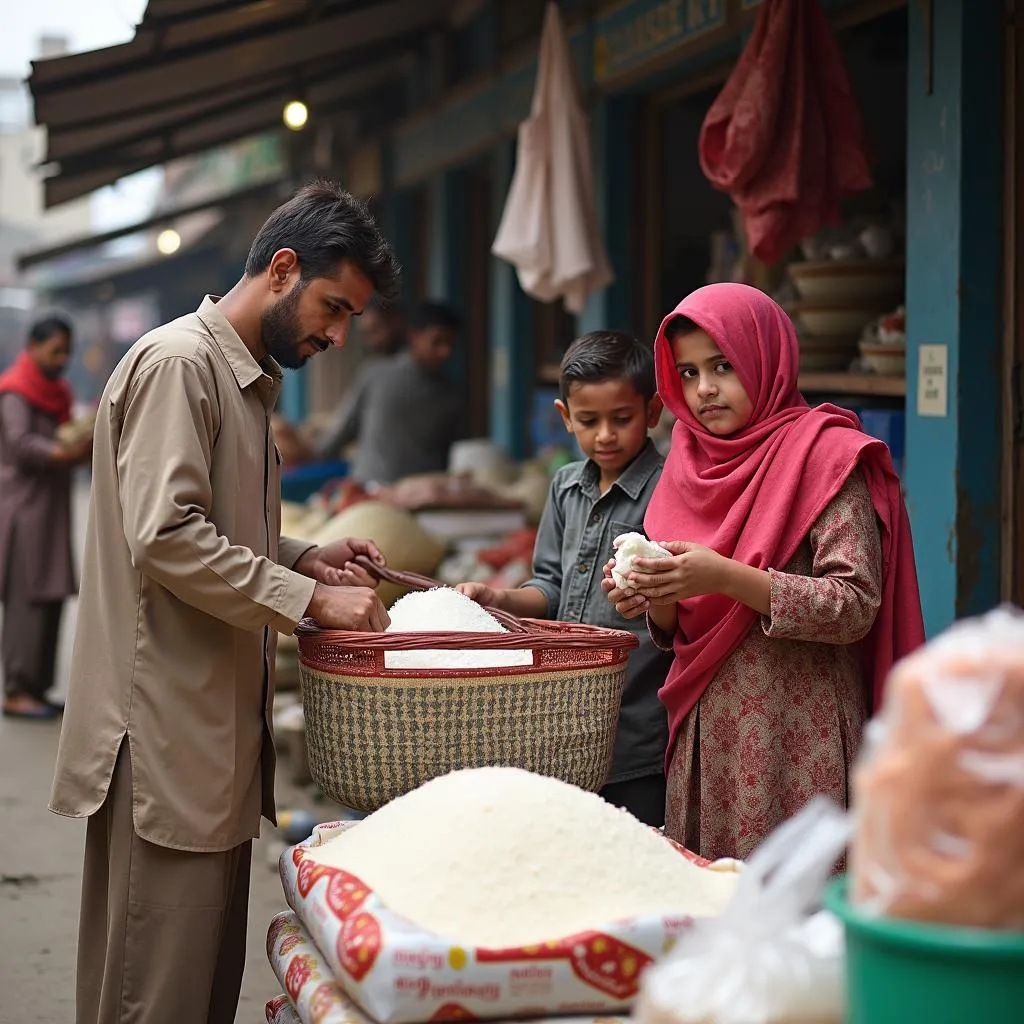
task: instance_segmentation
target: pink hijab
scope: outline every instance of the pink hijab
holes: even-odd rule
[[[665,404],[676,417],[670,454],[646,514],[645,529],[651,539],[692,541],[757,568],[784,568],[819,517],[857,466],[865,477],[881,527],[883,562],[883,598],[872,630],[864,642],[866,674],[875,708],[880,706],[883,685],[892,663],[925,641],[910,529],[899,482],[887,446],[865,434],[855,413],[832,405],[810,408],[796,387],[799,361],[795,330],[787,314],[763,292],[742,284],[716,284],[699,289],[683,300],[661,325],[655,345],[658,390]],[[710,594],[679,602],[675,658],[660,695],[669,713],[672,751],[682,720],[695,705],[721,665],[745,638],[758,613],[720,594]],[[709,433],[687,407],[671,346],[664,332],[669,321],[680,314],[704,329],[733,365],[754,406],[751,421],[741,432],[726,438]]]

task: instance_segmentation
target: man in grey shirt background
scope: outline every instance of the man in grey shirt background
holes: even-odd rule
[[[357,448],[350,476],[361,484],[390,484],[406,476],[446,470],[450,445],[462,435],[461,408],[457,390],[444,373],[460,323],[457,314],[448,306],[433,302],[419,303],[408,316],[407,347],[394,356],[375,359],[357,374],[339,409],[333,425],[318,442],[315,454],[322,459],[336,458],[343,448],[355,441]]]

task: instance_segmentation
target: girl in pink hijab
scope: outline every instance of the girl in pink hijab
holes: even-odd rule
[[[816,793],[847,804],[849,774],[866,717],[881,701],[883,682],[893,662],[923,642],[924,634],[910,530],[898,478],[885,443],[865,435],[855,414],[829,404],[810,409],[797,388],[798,350],[794,327],[785,312],[763,292],[741,284],[714,284],[692,293],[662,323],[655,345],[658,389],[676,420],[669,457],[645,518],[646,533],[673,553],[671,558],[637,560],[629,578],[635,590],[625,592],[604,581],[610,598],[627,618],[646,613],[654,640],[676,655],[660,695],[670,720],[666,832],[704,857],[746,857],[772,829],[799,810]]]

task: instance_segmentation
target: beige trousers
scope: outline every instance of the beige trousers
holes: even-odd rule
[[[187,853],[150,844],[136,835],[132,818],[132,784],[128,742],[122,743],[105,805],[88,820],[79,939],[76,1024],[232,1024],[235,1018],[244,965],[251,851],[251,841],[223,853]]]

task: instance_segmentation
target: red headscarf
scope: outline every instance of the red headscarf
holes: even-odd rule
[[[22,351],[12,366],[0,375],[0,393],[14,393],[19,395],[41,412],[56,419],[60,425],[70,419],[72,405],[72,391],[64,379],[54,380],[46,376],[27,352]]]
[[[882,687],[893,662],[924,642],[924,632],[910,529],[900,486],[887,446],[865,434],[853,412],[827,404],[811,409],[796,387],[799,360],[796,333],[787,314],[763,292],[742,284],[716,284],[701,288],[682,301],[662,323],[654,346],[659,394],[675,417],[671,451],[645,517],[645,528],[651,539],[700,542],[725,556],[762,569],[782,569],[790,562],[811,528],[857,466],[864,475],[881,525],[884,581],[881,607],[865,644],[866,670],[875,708],[880,705]],[[679,602],[675,659],[660,695],[668,710],[673,738],[721,665],[740,644],[757,618],[757,612],[718,593]],[[727,437],[712,435],[689,410],[665,328],[677,314],[692,320],[713,339],[735,370],[754,406],[750,422],[742,431]]]

